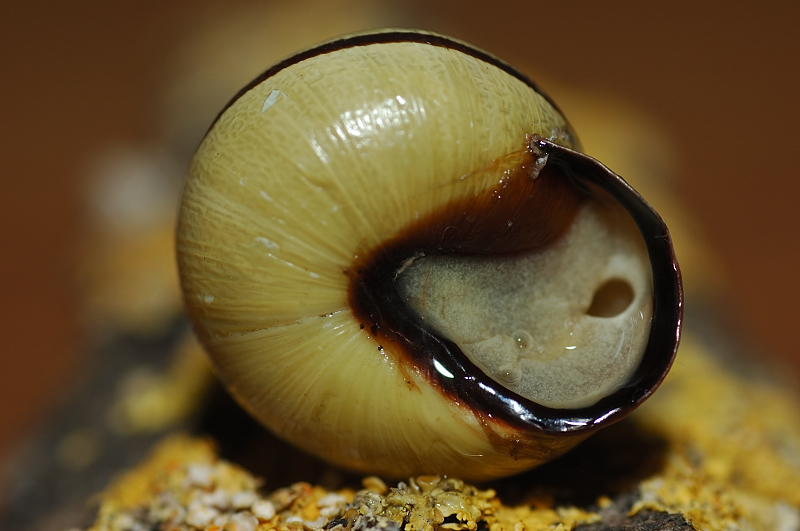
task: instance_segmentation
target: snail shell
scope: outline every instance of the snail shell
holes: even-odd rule
[[[669,369],[677,346],[681,313],[680,277],[665,224],[635,191],[600,163],[580,153],[577,138],[555,104],[534,84],[507,64],[466,44],[434,34],[395,30],[346,37],[297,54],[270,69],[238,94],[216,120],[195,155],[183,195],[177,241],[180,274],[188,312],[223,381],[241,404],[273,431],[310,452],[348,469],[394,476],[436,472],[476,480],[516,473],[559,455],[601,427],[620,420],[654,391]]]

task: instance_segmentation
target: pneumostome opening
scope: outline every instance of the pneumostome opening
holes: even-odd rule
[[[592,316],[606,318],[614,317],[624,312],[634,300],[634,294],[632,286],[627,281],[620,279],[611,279],[606,282],[596,291],[590,307],[587,311],[587,314]]]

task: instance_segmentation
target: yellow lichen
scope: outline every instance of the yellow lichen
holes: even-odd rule
[[[363,490],[342,489],[334,492],[306,483],[296,483],[266,494],[258,491],[259,481],[246,471],[219,458],[211,442],[178,436],[164,441],[146,462],[121,478],[104,496],[94,531],[123,529],[138,518],[148,525],[158,523],[165,529],[216,529],[227,531],[253,524],[252,531],[311,531],[325,527],[331,531],[431,531],[448,530],[531,531],[565,529],[600,521],[604,510],[615,509],[614,493],[599,493],[594,506],[600,513],[579,507],[559,505],[553,491],[545,483],[530,487],[520,505],[504,505],[492,489],[479,489],[456,478],[420,476],[390,487],[376,476],[363,479]],[[646,510],[680,514],[697,528],[710,531],[791,529],[800,527],[800,411],[790,392],[744,373],[733,372],[689,334],[684,339],[676,365],[659,392],[626,423],[662,442],[660,463],[638,481],[630,515]],[[615,436],[627,437],[624,429]]]
[[[800,410],[790,391],[766,379],[736,373],[712,356],[693,336],[687,335],[683,340],[678,359],[662,389],[635,414],[634,418],[642,426],[665,440],[668,448],[664,466],[657,474],[640,484],[640,500],[633,506],[633,513],[644,508],[681,513],[694,525],[703,529],[776,529],[780,520],[797,518],[800,501]]]
[[[145,366],[132,370],[124,377],[118,387],[117,395],[108,412],[107,417],[110,429],[118,434],[129,435],[140,433],[150,433],[168,429],[184,420],[194,413],[202,402],[201,397],[214,379],[210,364],[194,334],[187,334],[175,350],[169,368],[160,372]]]

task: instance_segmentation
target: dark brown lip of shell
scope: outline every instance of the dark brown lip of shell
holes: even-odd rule
[[[670,369],[678,347],[683,311],[683,298],[681,276],[667,227],[655,210],[622,178],[591,157],[534,135],[528,144],[537,157],[547,156],[547,161],[536,179],[542,182],[567,183],[580,193],[587,194],[593,185],[606,192],[630,213],[643,236],[650,260],[653,278],[653,314],[648,342],[641,364],[627,383],[613,394],[588,407],[575,409],[556,409],[542,406],[503,387],[472,363],[454,343],[439,337],[424,326],[404,303],[394,284],[396,273],[406,259],[427,251],[408,238],[414,231],[405,232],[379,249],[360,257],[353,268],[345,272],[350,278],[350,306],[355,316],[386,350],[401,357],[397,364],[412,363],[415,370],[452,400],[465,406],[482,418],[488,417],[523,433],[546,433],[557,436],[586,434],[623,419],[655,391]],[[556,209],[558,223],[538,231],[545,237],[533,236],[534,246],[558,235],[572,216]],[[525,243],[511,237],[511,248],[495,248],[493,253],[525,250]],[[470,248],[428,248],[427,252],[471,252]],[[460,202],[455,208],[465,208]]]

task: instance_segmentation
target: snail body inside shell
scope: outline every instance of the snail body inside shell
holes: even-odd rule
[[[529,80],[497,59],[455,40],[417,32],[387,32],[352,36],[301,53],[271,69],[240,93],[220,115],[196,153],[184,191],[178,230],[178,253],[182,284],[190,317],[225,383],[241,403],[272,430],[309,451],[350,469],[393,476],[433,473],[480,479],[516,473],[562,453],[597,429],[622,417],[651,393],[667,372],[676,348],[681,305],[680,280],[666,229],[656,213],[618,177],[580,152],[571,127],[550,100]]]

